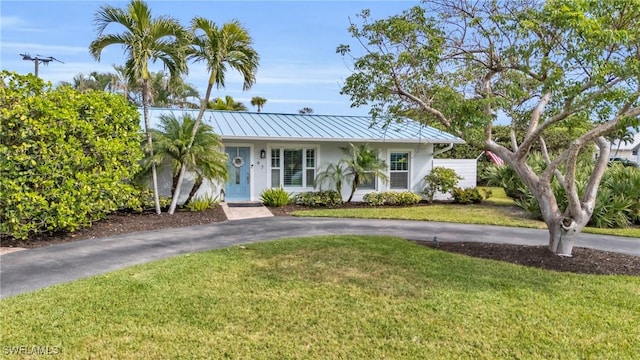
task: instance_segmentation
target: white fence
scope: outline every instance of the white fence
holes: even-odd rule
[[[477,161],[474,159],[432,159],[432,167],[442,167],[452,169],[463,179],[458,182],[458,187],[463,188],[472,188],[477,186]],[[450,194],[437,193],[434,197],[435,200],[445,200],[450,199]]]

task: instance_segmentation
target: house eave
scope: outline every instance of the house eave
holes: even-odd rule
[[[437,139],[372,139],[350,138],[315,138],[293,137],[263,137],[241,136],[230,136],[224,135],[220,137],[224,141],[235,141],[239,142],[244,141],[256,141],[279,142],[313,142],[336,143],[352,142],[381,143],[424,144],[465,144],[464,140],[456,139],[449,140]]]

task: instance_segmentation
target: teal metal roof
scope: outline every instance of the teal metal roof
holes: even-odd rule
[[[372,118],[367,116],[311,115],[224,111],[211,111],[206,112],[203,118],[203,122],[213,127],[215,132],[221,136],[223,140],[257,140],[288,141],[362,142],[429,143],[465,143],[460,138],[432,127],[426,126],[407,118],[394,122],[383,128],[382,124],[372,125]],[[199,110],[183,109],[150,108],[150,121],[153,126],[159,123],[159,116],[164,113],[172,113],[177,116],[187,114],[196,119]]]

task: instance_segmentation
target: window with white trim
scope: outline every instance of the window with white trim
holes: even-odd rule
[[[315,179],[316,152],[315,148],[299,148],[289,149],[273,148],[271,151],[271,187],[313,187],[313,183]]]
[[[409,189],[409,152],[391,152],[390,154],[389,169],[390,167],[389,181],[391,189],[400,189],[405,190]]]
[[[275,188],[280,187],[281,182],[280,179],[281,169],[281,165],[280,148],[275,148],[271,150],[271,187]]]
[[[361,179],[360,183],[358,186],[358,190],[376,190],[376,181],[377,177],[373,176],[366,179]]]

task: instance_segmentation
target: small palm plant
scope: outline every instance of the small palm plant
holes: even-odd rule
[[[387,171],[387,165],[383,160],[379,158],[379,150],[370,148],[368,144],[363,144],[359,145],[349,144],[348,148],[341,148],[347,157],[339,162],[338,167],[344,166],[345,170],[344,177],[351,180],[351,192],[347,202],[351,201],[358,186],[363,183],[371,181],[376,178],[381,179],[385,184],[388,180]]]
[[[314,187],[318,187],[321,192],[322,190],[322,185],[327,182],[329,187],[333,186],[336,191],[341,194],[342,191],[343,181],[345,177],[345,168],[341,162],[337,164],[333,163],[326,164],[323,170],[319,171],[315,179]]]

